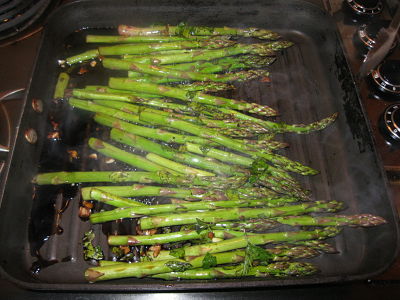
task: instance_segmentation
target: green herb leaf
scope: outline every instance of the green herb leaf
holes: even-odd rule
[[[165,262],[165,267],[166,266],[172,270],[174,272],[182,272],[192,268],[194,267],[189,263],[185,262],[174,261],[170,261],[166,263]]]
[[[177,258],[181,259],[185,257],[185,252],[184,248],[178,248],[170,250],[169,254]]]
[[[211,232],[212,228],[211,230],[211,225],[197,218],[196,217],[197,224],[196,222],[195,229],[198,234],[201,234],[199,233],[205,230],[210,230]]]
[[[252,259],[253,261],[266,262],[268,263],[273,257],[273,255],[262,248],[249,243],[246,249],[246,254],[247,254],[252,257]]]
[[[254,160],[250,168],[251,175],[257,176],[265,174],[270,174],[270,170],[269,172],[270,166],[265,159],[260,158],[255,160]]]
[[[94,241],[95,236],[94,232],[92,230],[90,231],[85,233],[83,239],[82,238],[83,245],[83,249],[84,259],[87,260],[93,259],[96,260],[100,260],[104,259],[104,256],[102,250],[100,246],[94,246],[92,243],[93,239]]]
[[[273,255],[262,248],[254,245],[250,243],[248,243],[248,244],[245,251],[245,259],[243,264],[242,275],[247,275],[250,269],[253,265],[254,260],[255,261],[259,261],[262,265],[263,264],[267,263],[272,259]]]
[[[203,145],[201,146],[200,147],[201,152],[202,150],[203,155],[205,155],[210,151],[210,147]]]
[[[216,257],[212,255],[209,253],[207,253],[204,257],[203,261],[202,262],[202,268],[206,269],[211,268],[217,265],[217,261]]]

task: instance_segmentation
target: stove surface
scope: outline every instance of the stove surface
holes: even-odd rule
[[[323,297],[327,299],[335,299],[349,297],[353,298],[355,294],[367,297],[390,294],[400,290],[400,255],[389,270],[377,278],[373,278],[370,282],[354,283],[354,284],[288,288],[282,289],[277,288],[262,292],[241,290],[231,293],[227,291],[217,291],[212,293],[192,294],[188,293],[166,294],[177,299],[184,298],[201,298],[208,299],[216,297],[223,299],[237,297],[265,298],[266,293],[278,299],[293,298],[293,291],[296,291],[296,299],[319,299]],[[392,196],[400,213],[400,147],[396,147],[387,143],[379,130],[379,119],[387,107],[395,102],[386,100],[381,96],[378,100],[369,78],[358,79],[358,92],[369,121],[371,130],[375,141],[375,145],[384,167],[388,171]],[[0,92],[27,87],[29,82],[40,40],[41,33],[37,32],[26,39],[4,47],[0,47]],[[354,35],[365,20],[349,21],[349,17],[344,14],[343,6],[344,1],[320,1],[331,14],[338,25],[339,33],[342,39],[347,60],[353,75],[357,73],[362,61],[358,50],[354,44]],[[110,295],[104,294],[91,295],[87,294],[64,294],[33,292],[21,290],[0,278],[0,286],[4,292],[0,299],[22,299],[35,298],[40,299],[57,297],[59,299],[110,299]],[[22,101],[14,100],[0,103],[0,118],[4,110],[8,111],[12,126],[11,131],[15,131]],[[400,59],[400,50],[398,46],[389,57],[395,59]],[[113,299],[127,299],[131,295],[120,294],[113,295]],[[386,19],[390,15],[385,5],[382,14]],[[139,298],[143,296],[149,299],[147,294],[139,294]],[[396,102],[400,102],[400,98]]]

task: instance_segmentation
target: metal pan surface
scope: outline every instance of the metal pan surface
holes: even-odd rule
[[[5,185],[1,188],[0,227],[0,238],[3,242],[0,252],[1,275],[27,289],[98,291],[153,291],[266,287],[327,283],[366,279],[384,271],[395,258],[398,248],[397,215],[387,192],[387,183],[373,144],[369,127],[363,113],[333,22],[327,14],[317,6],[301,0],[273,1],[187,1],[158,0],[144,1],[87,1],[81,0],[62,6],[53,15],[47,24],[27,95],[17,138],[5,169]],[[288,135],[283,138],[292,146],[285,155],[318,169],[321,173],[316,177],[302,179],[305,186],[311,190],[315,199],[345,201],[347,208],[345,213],[370,213],[384,217],[389,224],[369,229],[345,229],[335,242],[340,254],[323,256],[313,260],[322,271],[311,277],[281,280],[273,279],[250,279],[207,281],[187,281],[169,282],[147,279],[128,279],[89,284],[83,279],[83,272],[89,266],[82,259],[81,238],[90,225],[78,218],[77,211],[79,206],[77,193],[78,187],[58,187],[36,190],[31,181],[34,175],[43,170],[73,169],[77,166],[59,153],[66,153],[67,148],[80,148],[88,138],[87,134],[91,127],[88,115],[76,113],[54,102],[52,97],[59,68],[56,61],[68,53],[66,42],[71,34],[84,28],[114,28],[119,24],[146,26],[154,24],[175,24],[183,21],[192,24],[213,26],[252,27],[268,28],[279,32],[296,45],[283,53],[272,67],[272,83],[243,85],[235,96],[276,107],[281,113],[282,120],[291,123],[309,123],[335,112],[339,112],[339,118],[334,125],[323,131],[305,136]],[[69,122],[60,129],[64,137],[64,144],[53,143],[47,138],[54,117]],[[28,143],[25,134],[29,128],[37,132],[37,143]],[[43,111],[35,110],[31,104],[34,98],[43,101]],[[95,227],[100,243],[104,243],[105,238],[100,227]],[[60,223],[54,209],[63,211]]]

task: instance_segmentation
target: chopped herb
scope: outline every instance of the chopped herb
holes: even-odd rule
[[[170,250],[170,255],[171,255],[177,258],[181,259],[185,257],[185,252],[184,248],[175,248],[177,249]]]
[[[262,248],[254,245],[250,243],[248,243],[245,253],[246,253],[244,262],[243,264],[242,275],[246,275],[249,271],[252,266],[254,261],[257,261],[264,265],[268,263],[272,259],[273,255]]]
[[[94,246],[92,243],[93,239],[94,241],[95,236],[94,232],[92,230],[90,231],[85,233],[83,239],[82,238],[83,245],[83,249],[84,259],[87,260],[93,259],[96,260],[100,260],[104,259],[104,256],[102,250],[100,246]]]
[[[166,263],[165,262],[165,267],[166,266],[172,270],[174,272],[182,272],[192,268],[193,267],[190,263],[184,262],[174,261],[170,261]]]
[[[198,234],[201,234],[199,233],[205,230],[211,230],[211,225],[197,218],[196,217],[197,224],[196,222],[195,229]]]
[[[215,256],[214,256],[209,253],[207,253],[204,257],[202,264],[202,268],[206,268],[205,269],[211,268],[217,265],[217,260]]]

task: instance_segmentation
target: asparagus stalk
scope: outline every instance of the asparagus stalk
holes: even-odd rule
[[[184,63],[178,64],[166,65],[166,67],[177,70],[184,71],[188,71],[206,73],[231,72],[240,69],[253,69],[265,67],[270,65],[277,59],[274,57],[264,57],[253,55],[244,55],[240,56],[227,57],[212,61],[197,61],[190,63]],[[128,77],[134,76],[138,77],[139,73],[132,71],[128,71]],[[138,58],[134,56],[126,55],[122,58],[127,60]],[[163,52],[158,54],[169,54],[165,52]]]
[[[134,54],[142,54],[154,52],[162,50],[190,49],[202,48],[203,49],[213,49],[225,47],[230,46],[235,43],[232,41],[221,39],[208,39],[197,41],[195,40],[177,41],[159,43],[144,43],[124,44],[109,46],[103,46],[98,48],[99,54],[102,55],[111,55]]]
[[[263,202],[263,207],[277,207],[286,205],[290,203],[298,202],[300,200],[297,198],[288,196],[276,195],[272,195],[265,198],[261,199]],[[169,199],[172,204],[186,204],[191,203],[194,201],[181,199],[173,198],[171,198]],[[270,223],[276,223],[277,225],[277,222],[270,221],[272,222]],[[217,229],[219,228],[214,228]]]
[[[236,230],[250,232],[265,232],[277,226],[278,222],[273,219],[262,219],[258,218],[256,219],[251,219],[244,221],[246,222],[240,221],[232,221],[234,222],[226,221],[221,221],[210,225],[212,229],[219,229]]]
[[[183,271],[187,269],[203,267],[204,255],[190,255],[193,253],[214,253],[215,261],[217,265],[241,262],[245,259],[235,251],[229,252],[223,252],[246,247],[249,242],[253,244],[265,244],[274,242],[295,241],[299,240],[322,239],[334,236],[338,233],[337,229],[328,227],[323,230],[288,232],[273,233],[260,235],[251,235],[235,238],[220,242],[189,247],[185,249],[185,256],[186,260],[176,258],[172,255],[169,255],[170,251],[161,251],[156,260],[149,262],[143,262],[128,264],[109,264],[105,266],[88,268],[85,273],[85,278],[91,282],[121,278],[134,277],[140,278],[156,274],[168,273],[172,271]],[[170,257],[163,260],[159,257]],[[212,245],[212,249],[208,247]]]
[[[236,154],[232,152],[225,151],[215,148],[204,145],[200,145],[192,143],[185,143],[181,150],[186,150],[190,152],[198,154],[207,156],[224,162],[228,162],[241,165],[246,167],[250,167],[255,160],[249,157]]]
[[[253,122],[259,124],[269,130],[276,133],[283,133],[288,132],[300,134],[307,134],[311,132],[321,130],[325,128],[331,124],[335,121],[338,115],[339,114],[335,113],[330,116],[315,122],[308,124],[295,124],[277,123],[266,120],[264,120],[250,116],[234,110],[221,107],[219,109],[225,114],[230,114],[236,118],[244,121]]]
[[[170,78],[184,80],[204,81],[225,82],[250,80],[262,77],[269,77],[269,72],[265,70],[258,70],[242,71],[233,73],[217,74],[204,73],[188,71],[183,71],[161,66],[155,66],[118,59],[110,58],[103,58],[103,66],[106,68],[116,70],[131,70],[142,73],[157,76],[164,78]]]
[[[159,65],[190,62],[201,61],[210,61],[221,58],[243,54],[252,54],[262,56],[274,56],[276,52],[287,48],[293,45],[293,43],[286,41],[278,41],[264,44],[238,44],[229,47],[217,49],[209,49],[189,51],[180,55],[170,54],[153,55],[135,58],[129,60],[136,62],[154,65]]]
[[[144,157],[148,160],[157,164],[178,172],[181,173],[189,175],[202,176],[215,176],[215,174],[210,172],[194,168],[174,161],[153,153],[149,153]]]
[[[86,91],[95,91],[105,93],[112,93],[123,94],[127,94],[141,98],[143,98],[143,97],[147,99],[152,98],[159,98],[158,96],[151,94],[137,93],[130,91],[117,89],[113,89],[107,86],[97,85],[87,85],[85,88]]]
[[[263,174],[253,175],[256,182],[277,192],[294,196],[304,200],[308,200],[309,196],[307,192],[292,178],[280,170],[268,165],[259,159],[255,159],[220,150],[215,148],[203,145],[203,146],[190,143],[186,143],[182,148],[194,153],[201,154],[226,162],[237,164],[255,169],[261,168]],[[256,174],[257,172],[252,171]]]
[[[174,242],[178,242],[191,240],[212,239],[212,238],[227,239],[239,236],[242,236],[246,233],[238,231],[214,230],[213,231],[205,230],[199,232],[195,230],[185,230],[181,231],[163,234],[145,235],[112,235],[108,236],[108,244],[112,246],[129,245],[129,246],[140,245],[149,245],[164,244]]]
[[[205,279],[228,278],[237,278],[246,276],[276,278],[299,277],[309,276],[314,274],[318,271],[316,267],[310,263],[292,262],[279,262],[261,266],[252,267],[243,275],[243,266],[221,267],[217,267],[205,269],[200,268],[198,269],[192,269],[181,272],[175,272],[152,275],[151,278],[158,278],[166,280],[189,279]]]
[[[158,42],[173,42],[178,41],[197,40],[201,40],[208,39],[208,36],[194,36],[190,37],[172,36],[131,36],[109,35],[86,35],[86,42],[89,43],[141,43]]]
[[[292,199],[271,197],[257,200],[241,200],[219,201],[203,201],[174,204],[166,204],[154,205],[143,207],[132,207],[132,205],[120,206],[123,208],[91,214],[90,220],[93,224],[126,218],[138,217],[144,215],[148,215],[150,216],[165,213],[170,213],[174,212],[179,213],[200,210],[212,210],[224,208],[241,207],[263,207],[269,200],[274,201],[276,200],[284,202],[293,200]],[[93,188],[85,188],[86,190],[82,191],[83,197],[87,200],[91,200]],[[113,196],[110,193],[104,192],[109,195],[108,201],[114,200]],[[114,202],[116,203],[119,201],[120,197],[116,196]],[[103,190],[99,186],[98,190]],[[129,200],[125,200],[126,204]],[[89,196],[85,196],[88,194],[89,192]]]
[[[183,89],[189,92],[199,91],[206,92],[215,92],[231,90],[235,89],[234,85],[228,83],[220,82],[215,82],[209,81],[205,82],[201,81],[195,81],[190,83],[176,84],[174,85],[175,87]],[[151,82],[157,83],[159,81],[155,81],[151,80]],[[182,80],[180,79],[174,79],[176,80],[182,82]]]
[[[272,40],[280,38],[279,34],[269,30],[256,28],[243,28],[221,27],[192,26],[191,26],[182,23],[177,26],[154,26],[147,28],[143,28],[124,25],[118,25],[118,33],[123,36],[151,36],[155,35],[174,36],[182,36],[186,37],[195,36],[216,36],[225,35],[249,37],[254,37],[262,39],[268,39]]]
[[[272,116],[276,115],[276,111],[269,107],[260,105],[255,103],[251,103],[210,95],[198,92],[191,93],[178,88],[162,86],[155,84],[138,82],[132,79],[110,78],[109,85],[111,88],[122,89],[170,97],[190,102],[192,101],[212,105],[214,105],[231,108],[261,115]]]
[[[59,99],[64,98],[65,91],[68,85],[70,76],[66,73],[65,72],[61,72],[58,77],[53,97],[55,99]]]
[[[168,131],[163,129],[153,128],[146,127],[133,124],[111,117],[107,115],[97,113],[94,117],[94,120],[98,123],[109,127],[121,129],[121,130],[137,135],[143,136],[154,139],[169,143],[174,143],[183,144],[187,142],[192,142],[205,145],[210,143],[209,140],[195,136],[184,135]]]
[[[276,193],[268,189],[255,187],[247,188],[241,188],[230,190],[231,189],[224,190],[201,188],[185,188],[154,186],[136,184],[129,186],[106,186],[96,187],[106,192],[120,196],[126,197],[147,196],[164,196],[188,199],[191,200],[208,200],[212,201],[235,200],[250,199],[248,198],[257,199],[261,199],[271,197],[275,197]],[[81,188],[83,200],[90,200],[90,187]]]
[[[79,98],[93,100],[108,100],[117,101],[132,102],[136,102],[139,97],[125,93],[121,92],[117,93],[108,93],[100,90],[74,89],[72,91],[72,95]]]
[[[143,121],[159,125],[171,127],[202,137],[206,138],[234,150],[251,155],[254,157],[261,157],[277,165],[286,170],[298,173],[304,175],[314,175],[318,173],[317,171],[307,166],[302,165],[299,162],[293,161],[281,155],[269,153],[262,153],[253,146],[251,145],[246,145],[238,141],[232,139],[220,134],[216,131],[211,129],[205,130],[203,127],[184,121],[178,119],[170,118],[156,114],[147,112],[140,112],[140,119]]]
[[[230,152],[225,151],[215,148],[203,145],[199,145],[191,143],[184,143],[186,144],[180,148],[183,150],[187,150],[187,151],[203,155],[220,160],[220,161],[232,163],[241,165],[245,167],[261,168],[268,175],[279,178],[283,181],[296,187],[297,183],[291,177],[286,175],[282,172],[267,164],[261,159],[255,159]],[[260,181],[268,179],[265,175],[258,178]]]
[[[171,215],[159,215],[152,217],[145,217],[141,218],[140,223],[142,229],[158,228],[166,226],[192,224],[196,224],[198,220],[209,223],[215,223],[221,221],[225,221],[256,218],[261,216],[264,218],[271,218],[280,216],[297,215],[312,212],[335,212],[343,208],[343,204],[332,200],[331,202],[326,202],[304,203],[296,205],[285,206],[272,208],[243,208],[219,209],[214,211],[210,211],[191,213],[186,213]],[[101,223],[101,215],[92,214],[93,219]]]
[[[282,244],[274,247],[263,249],[266,253],[267,258],[268,256],[268,261],[273,262],[278,262],[287,261],[295,259],[307,259],[315,257],[321,253],[319,251],[311,247],[305,246],[295,246],[286,244]],[[236,251],[228,252],[232,255],[233,253],[236,257],[234,262],[236,263],[245,261],[246,253],[244,250],[234,250]],[[100,261],[99,263],[102,265],[120,264],[124,264],[124,262],[120,262]],[[157,258],[156,252],[151,251],[147,251],[147,256]],[[314,242],[323,244],[324,242],[317,240],[312,240],[309,242]],[[224,253],[218,253],[214,255],[217,257],[226,254]],[[180,248],[181,250],[177,249],[184,255],[184,249]],[[183,258],[187,260],[191,260],[194,258],[188,257]],[[306,243],[309,241],[300,241]]]
[[[136,81],[144,83],[165,84],[174,84],[174,87],[179,88],[185,90],[189,92],[191,91],[214,92],[230,90],[236,88],[231,84],[221,81],[222,82],[212,81],[206,81],[208,82],[200,81],[189,82],[189,79],[178,78],[163,76],[165,77],[151,75],[142,73],[133,73],[128,71],[128,78],[131,78]],[[253,79],[253,74],[249,74],[249,79]],[[256,72],[262,73],[260,70]],[[233,74],[225,74],[230,76]],[[132,73],[134,75],[132,78]]]
[[[235,175],[242,174],[243,176],[244,171],[240,169],[230,165],[219,163],[211,159],[206,158],[195,154],[179,152],[171,148],[151,141],[145,138],[125,132],[119,129],[113,128],[110,133],[110,137],[114,140],[147,152],[154,153],[161,156],[165,157],[165,158],[208,170],[211,170],[218,174],[222,174]]]
[[[88,60],[93,59],[99,56],[99,53],[97,49],[92,49],[76,55],[68,57],[64,60],[59,61],[59,64],[63,64],[66,63],[69,65],[82,62]]]
[[[120,197],[106,192],[104,192],[99,189],[95,188],[91,188],[90,191],[90,197],[91,199],[111,205],[115,207],[131,207],[146,206],[145,204],[129,199]]]
[[[98,100],[105,101],[103,100],[130,102],[163,108],[170,109],[179,112],[192,112],[191,108],[185,105],[173,103],[169,100],[160,98],[151,97],[149,98],[135,95],[128,91],[124,90],[119,90],[111,89],[107,87],[99,86],[88,86],[83,90],[74,89],[73,92],[74,96],[85,99],[93,99],[94,101]]]
[[[146,262],[140,262],[131,264],[118,262],[116,263],[109,263],[99,267],[93,267],[86,270],[85,275],[86,279],[91,282],[121,278],[132,277],[136,277],[140,278],[155,274],[165,273],[178,270],[184,270],[188,268],[198,268],[202,266],[205,257],[201,256],[193,257],[188,261],[182,259],[178,259],[172,256],[172,258],[167,260]],[[241,262],[244,260],[244,256],[240,255],[234,251],[233,252],[219,253],[214,255],[217,264],[224,264]]]
[[[120,110],[109,107],[106,107],[102,105],[97,104],[91,101],[81,100],[74,98],[69,98],[69,104],[72,106],[88,111],[102,113],[110,116],[115,118],[140,124],[148,124],[148,123],[141,120],[140,120],[138,115],[130,113]]]
[[[297,241],[310,240],[320,240],[336,236],[340,231],[340,229],[333,227],[323,227],[325,228],[308,231],[300,231],[278,232],[260,234],[254,233],[249,233],[243,236],[217,242],[197,245],[190,246],[182,248],[184,251],[182,256],[189,261],[191,257],[195,257],[208,254],[209,253],[217,256],[218,253],[239,249],[247,247],[249,243],[256,245],[266,245],[274,243],[283,243],[281,242],[292,243]],[[157,257],[153,258],[156,261],[163,261],[175,258],[173,250],[161,250]]]
[[[340,215],[319,217],[305,216],[296,216],[282,217],[274,218],[274,220],[282,224],[294,226],[352,226],[369,227],[381,225],[386,223],[386,220],[380,217],[369,214],[360,214],[358,215]]]
[[[131,153],[127,152],[109,144],[98,139],[94,138],[90,138],[88,142],[89,146],[93,149],[104,155],[111,157],[126,163],[136,168],[148,171],[163,171],[168,172],[172,174],[180,174],[175,171],[164,167],[150,161],[146,159],[141,156]]]
[[[85,172],[53,172],[37,174],[32,181],[34,184],[43,185],[51,184],[52,185],[64,184],[81,183],[106,182],[115,183],[126,182],[149,183],[170,184],[188,186],[204,186],[212,188],[234,188],[243,186],[247,179],[246,177],[235,176],[231,177],[205,177],[181,175],[175,175],[164,171],[150,172],[122,171],[89,171]]]
[[[317,251],[329,254],[333,254],[338,253],[338,251],[335,247],[328,243],[324,241],[318,240],[305,240],[303,241],[299,241],[291,242],[291,245],[298,246],[305,246],[309,248],[311,248]]]

